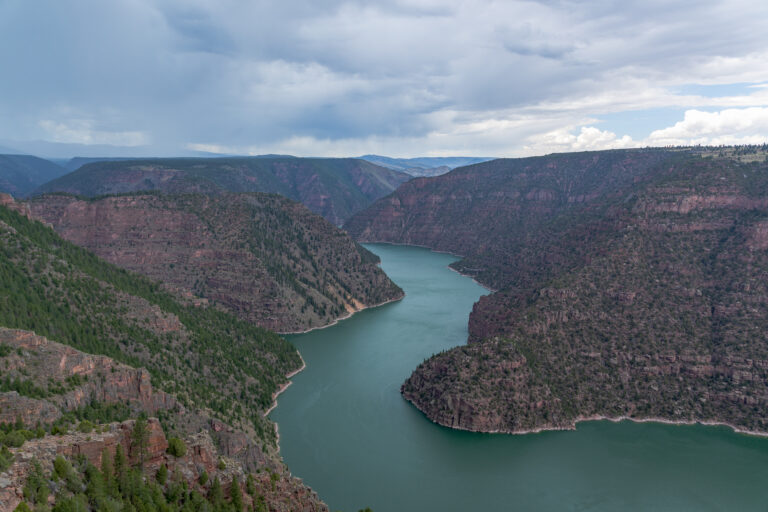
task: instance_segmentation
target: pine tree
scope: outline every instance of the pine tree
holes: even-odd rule
[[[142,413],[135,421],[131,436],[132,447],[132,455],[137,455],[139,462],[139,469],[143,472],[149,438],[149,433],[146,418]]]
[[[209,492],[209,502],[216,508],[220,508],[224,501],[223,496],[223,492],[219,478],[216,476],[212,484],[211,488]]]
[[[235,512],[243,512],[243,500],[241,491],[239,483],[236,478],[233,478],[230,489],[231,502]]]

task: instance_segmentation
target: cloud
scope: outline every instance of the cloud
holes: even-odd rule
[[[48,120],[41,120],[39,125],[49,136],[50,141],[62,143],[73,143],[91,145],[97,144],[102,145],[125,146],[129,147],[146,145],[148,141],[146,134],[136,131],[111,132],[95,129],[93,120],[74,120],[64,123]]]
[[[685,112],[684,119],[673,126],[653,131],[649,136],[647,140],[650,144],[662,146],[669,145],[699,144],[705,145],[717,144],[761,143],[768,140],[768,108],[753,107],[744,109],[728,109],[717,112],[706,112],[698,110],[689,110]]]
[[[683,119],[671,126],[652,131],[647,137],[641,140],[634,140],[627,135],[619,136],[609,130],[601,130],[593,126],[588,126],[561,128],[545,133],[530,136],[521,154],[539,154],[555,152],[614,149],[638,147],[648,147],[710,145],[759,144],[768,143],[768,108],[753,107],[707,112],[693,109],[685,111]]]
[[[38,139],[133,144],[140,140],[171,151],[193,145],[281,152],[285,149],[323,154],[342,151],[357,155],[375,147],[395,156],[459,153],[507,156],[555,148],[619,147],[631,142],[617,130],[595,125],[601,115],[661,108],[704,111],[768,107],[768,89],[757,87],[719,98],[677,92],[686,84],[768,83],[768,34],[764,29],[768,5],[744,0],[690,2],[651,0],[619,3],[589,0],[499,2],[488,0],[297,0],[290,2],[243,2],[239,0],[69,0],[4,0],[0,5],[0,138]],[[642,138],[665,140],[748,138],[762,136],[762,125],[756,123],[730,135],[672,133],[649,135],[674,127],[650,126]]]

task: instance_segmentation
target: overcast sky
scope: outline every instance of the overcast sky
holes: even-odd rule
[[[167,154],[192,150],[245,154],[282,153],[303,156],[350,156],[373,153],[395,156],[518,156],[576,150],[675,144],[761,143],[768,140],[768,1],[665,1],[556,0],[535,2],[423,0],[346,1],[327,0],[0,0],[0,140],[116,145]]]

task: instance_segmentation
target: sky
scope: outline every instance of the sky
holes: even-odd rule
[[[370,1],[293,0],[0,0],[0,147],[28,147],[31,141],[42,141],[72,156],[88,147],[107,152],[163,156],[200,151],[230,154],[290,154],[298,156],[353,156],[372,153],[396,157],[453,156],[515,157],[570,151],[646,146],[764,143],[768,135],[768,1],[675,1],[547,0],[526,2],[479,0],[392,0]]]

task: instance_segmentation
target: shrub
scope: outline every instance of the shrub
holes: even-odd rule
[[[25,436],[19,431],[12,431],[6,435],[3,441],[4,445],[17,448],[22,446],[26,440]]]
[[[171,437],[168,441],[168,447],[167,452],[172,455],[176,457],[182,457],[186,454],[187,448],[185,443],[180,439],[175,437]]]
[[[84,420],[79,423],[78,427],[78,431],[84,433],[89,433],[93,431],[94,425],[93,423],[87,420]]]

